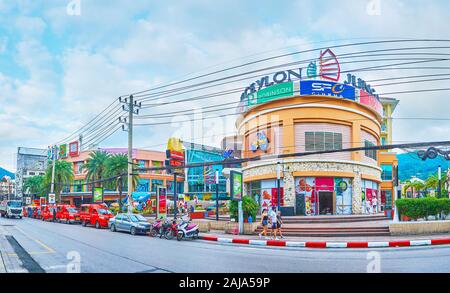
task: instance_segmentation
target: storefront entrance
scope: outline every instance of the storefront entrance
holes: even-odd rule
[[[334,193],[333,192],[325,191],[320,191],[319,194],[319,214],[322,215],[329,215],[333,214],[334,209],[333,208],[333,197]]]

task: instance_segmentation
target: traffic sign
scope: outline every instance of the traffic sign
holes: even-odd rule
[[[48,197],[48,203],[51,204],[55,204],[56,202],[56,198],[55,194],[49,194]]]

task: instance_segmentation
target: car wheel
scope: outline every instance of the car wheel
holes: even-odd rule
[[[82,221],[81,225],[82,223],[82,226],[86,227],[87,225],[86,221]]]
[[[116,232],[116,229],[114,224],[112,224],[110,228],[110,229],[112,232]]]
[[[136,235],[136,228],[135,227],[131,227],[130,233],[132,234],[130,235]]]
[[[98,229],[100,229],[100,225],[98,221],[95,223],[95,228]]]

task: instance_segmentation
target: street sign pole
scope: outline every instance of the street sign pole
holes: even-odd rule
[[[239,201],[238,202],[238,217],[239,233],[241,236],[244,232],[244,226],[243,215],[242,200],[241,200]]]
[[[281,199],[280,188],[281,190],[280,185],[281,170],[281,166],[280,162],[277,162],[277,202],[278,212],[280,209],[280,197]]]
[[[177,174],[178,173],[174,172],[173,183],[173,189],[174,207],[174,220],[176,220],[177,212],[177,183],[176,185],[177,179]]]
[[[219,221],[219,190],[219,172],[217,169],[215,172],[215,176],[216,194],[216,221]]]

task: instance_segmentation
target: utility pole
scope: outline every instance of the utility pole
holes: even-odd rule
[[[277,162],[277,210],[280,211],[281,195],[280,193],[281,189],[280,185],[281,173],[281,166],[280,162]]]
[[[215,173],[215,178],[216,196],[216,221],[219,221],[219,172],[216,168]]]
[[[122,120],[119,116],[119,122],[127,124],[128,138],[128,158],[127,179],[128,186],[127,190],[128,204],[128,212],[131,213],[132,211],[132,178],[133,160],[132,156],[133,142],[133,115],[139,115],[139,108],[141,108],[141,103],[138,104],[134,99],[133,95],[130,95],[129,98],[125,98],[122,102],[121,96],[119,99],[119,102],[123,103],[122,108],[123,110],[128,112],[128,124],[126,119]],[[123,124],[121,129],[125,130],[125,126]]]
[[[54,194],[55,176],[55,172],[56,160],[58,149],[58,147],[57,146],[53,146],[52,149],[52,169],[51,186],[51,191],[50,193]]]

